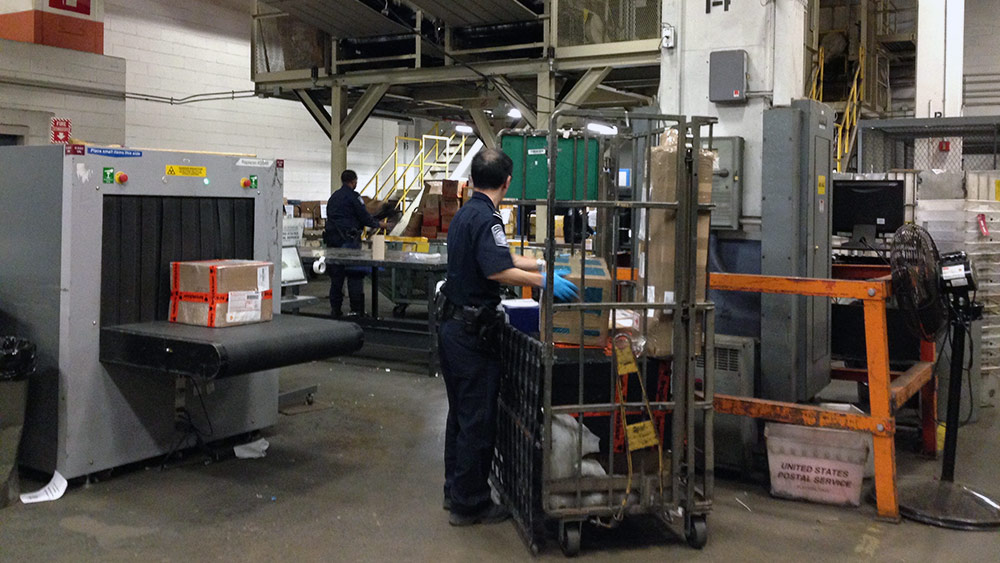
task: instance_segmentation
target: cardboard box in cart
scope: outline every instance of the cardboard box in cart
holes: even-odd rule
[[[271,283],[274,277],[274,266],[269,262],[242,260],[205,260],[207,261],[171,262],[171,293],[170,322],[210,327],[224,327],[270,321],[273,315],[273,304]]]
[[[859,506],[862,483],[869,451],[864,434],[857,432],[768,422],[765,429],[772,495],[780,497],[806,500],[830,504]]]
[[[647,301],[653,303],[669,303],[674,301],[674,279],[676,263],[676,211],[669,209],[649,210],[649,247],[640,259],[640,275],[645,275],[648,286]],[[678,158],[676,130],[670,130],[664,134],[662,144],[651,149],[650,175],[652,200],[666,202],[677,200],[677,174]],[[647,353],[654,357],[666,357],[673,353],[673,317],[671,313],[650,311],[647,332]],[[708,249],[711,211],[699,210],[696,228],[697,232],[696,268],[694,279],[697,300],[706,299]],[[697,204],[711,203],[714,156],[712,152],[704,150],[699,152],[698,169]],[[701,341],[701,329],[700,324],[696,326],[696,343]]]
[[[558,270],[570,270],[564,277],[581,289],[581,297],[584,302],[600,303],[614,300],[614,283],[604,260],[599,258],[587,257],[583,262],[579,256],[560,255],[555,257],[554,267]],[[589,346],[604,347],[608,340],[610,309],[588,309],[583,312],[584,323],[582,336],[580,330],[580,311],[558,311],[553,314],[553,342]],[[583,270],[586,287],[581,284],[581,268]],[[540,324],[544,325],[545,313],[543,309]]]

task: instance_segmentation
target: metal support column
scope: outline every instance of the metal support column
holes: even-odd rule
[[[339,185],[340,174],[347,168],[347,149],[348,143],[344,139],[342,133],[343,120],[347,113],[346,100],[346,91],[343,86],[335,85],[331,89],[331,125],[330,129],[331,139],[331,194]]]

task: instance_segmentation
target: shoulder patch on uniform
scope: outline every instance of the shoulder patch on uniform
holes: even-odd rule
[[[505,234],[503,225],[496,224],[492,226],[492,232],[495,243],[498,247],[508,247],[508,243]]]

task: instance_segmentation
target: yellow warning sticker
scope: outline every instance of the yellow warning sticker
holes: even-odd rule
[[[996,201],[1000,201],[1000,179],[996,180],[995,181],[995,199]]]
[[[634,373],[638,373],[638,367],[633,353],[630,347],[626,344],[624,347],[618,346],[618,342],[616,342],[615,356],[617,361],[618,373],[621,375]]]
[[[818,195],[825,195],[826,189],[826,175],[818,175],[817,182],[817,191]]]
[[[205,167],[174,165],[167,165],[165,173],[168,176],[197,177],[207,177],[207,168]]]
[[[656,446],[659,442],[657,437],[655,428],[652,422],[648,420],[627,425],[626,431],[628,442],[628,447],[630,451]]]

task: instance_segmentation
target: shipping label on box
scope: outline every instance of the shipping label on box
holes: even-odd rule
[[[171,262],[171,296],[170,321],[208,327],[224,327],[272,320],[273,314],[273,293],[270,285],[274,274],[274,265],[268,262],[244,260],[206,260],[208,261]]]

